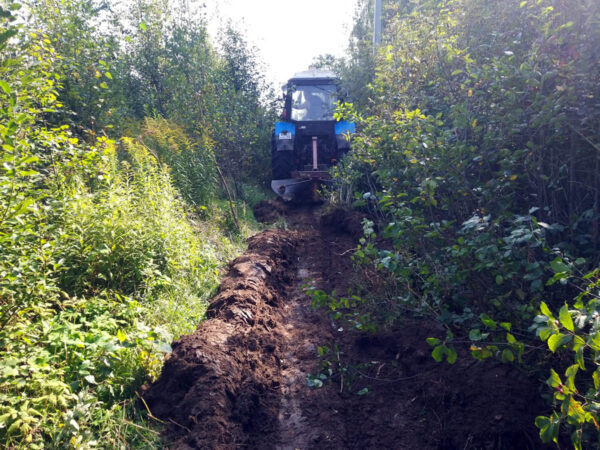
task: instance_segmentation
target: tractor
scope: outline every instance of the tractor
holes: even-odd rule
[[[351,122],[334,120],[334,113],[338,99],[337,79],[332,71],[311,69],[295,74],[284,87],[284,109],[280,121],[276,123],[272,139],[272,178],[271,186],[274,192],[287,201],[296,201],[306,198],[307,193],[314,199],[320,186],[331,182],[329,170],[350,148],[351,138],[355,131],[355,124]]]

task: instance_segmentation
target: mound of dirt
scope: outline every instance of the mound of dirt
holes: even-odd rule
[[[183,337],[173,344],[173,353],[166,362],[159,380],[146,391],[144,397],[153,414],[169,423],[165,433],[166,444],[175,448],[230,448],[249,444],[249,430],[267,430],[275,426],[277,399],[273,398],[281,382],[279,375],[281,356],[276,343],[281,332],[281,315],[276,311],[281,301],[277,286],[287,283],[286,272],[295,250],[289,233],[279,230],[270,230],[250,239],[248,251],[230,264],[229,274],[222,282],[219,293],[212,301],[207,314],[208,319],[202,322],[194,334]]]
[[[444,328],[425,320],[408,320],[396,329],[377,333],[343,330],[322,311],[315,311],[303,289],[308,285],[343,295],[348,289],[354,274],[350,256],[362,231],[362,217],[336,209],[323,214],[312,206],[286,207],[284,212],[291,231],[269,230],[250,239],[247,253],[233,261],[216,297],[212,299],[206,318],[194,333],[177,341],[158,381],[142,394],[153,413],[168,424],[164,433],[165,447],[182,449],[221,448],[292,449],[384,448],[405,449],[543,449],[533,423],[535,416],[549,412],[538,395],[537,382],[515,367],[492,361],[476,362],[469,356],[467,348],[459,348],[459,360],[453,365],[433,361],[426,337],[444,337]],[[323,385],[319,390],[308,386],[306,381],[324,373]]]

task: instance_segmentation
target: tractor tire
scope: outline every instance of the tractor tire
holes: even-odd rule
[[[294,152],[290,151],[280,151],[274,150],[272,154],[272,173],[273,179],[277,180],[282,179],[287,179],[291,177],[291,173],[294,169]]]

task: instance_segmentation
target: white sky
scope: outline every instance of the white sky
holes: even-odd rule
[[[244,32],[250,44],[259,49],[259,55],[266,65],[267,78],[279,87],[296,72],[307,70],[314,57],[323,54],[330,53],[342,57],[347,46],[357,0],[205,0],[210,34],[215,37],[222,19],[232,19],[233,23]]]

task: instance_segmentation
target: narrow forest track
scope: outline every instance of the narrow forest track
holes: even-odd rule
[[[422,449],[487,448],[491,449],[540,448],[532,418],[545,411],[535,387],[535,382],[513,367],[493,362],[477,363],[467,357],[461,357],[456,365],[438,364],[431,359],[425,338],[442,332],[437,325],[424,321],[408,321],[399,329],[374,334],[340,332],[325,313],[313,309],[304,289],[309,283],[327,292],[345,293],[352,283],[353,271],[350,256],[360,235],[360,217],[344,211],[305,206],[291,208],[276,202],[266,202],[254,212],[265,219],[283,216],[288,229],[268,230],[250,238],[247,252],[232,262],[217,294],[212,300],[205,320],[194,333],[176,341],[159,380],[145,390],[143,395],[152,413],[168,424],[164,433],[165,447],[175,449],[230,448],[282,449],[389,448]],[[318,346],[338,347],[344,361],[334,361],[333,367],[358,368],[351,386],[336,372],[318,389],[307,386],[307,375],[319,373]],[[367,388],[368,395],[358,395],[362,388]]]
[[[289,227],[294,230],[296,242],[296,257],[293,267],[293,280],[282,292],[285,299],[283,306],[282,377],[283,383],[280,393],[280,402],[276,428],[273,432],[257,437],[258,448],[288,449],[321,447],[328,448],[339,448],[344,446],[345,424],[340,412],[327,389],[322,390],[309,388],[306,382],[308,374],[316,372],[317,347],[331,344],[334,340],[334,329],[326,316],[311,307],[311,302],[304,292],[305,285],[312,284],[322,289],[344,289],[347,285],[346,277],[350,270],[350,260],[344,255],[356,245],[352,236],[338,227],[324,227],[318,210],[312,206],[290,210],[286,218]]]

